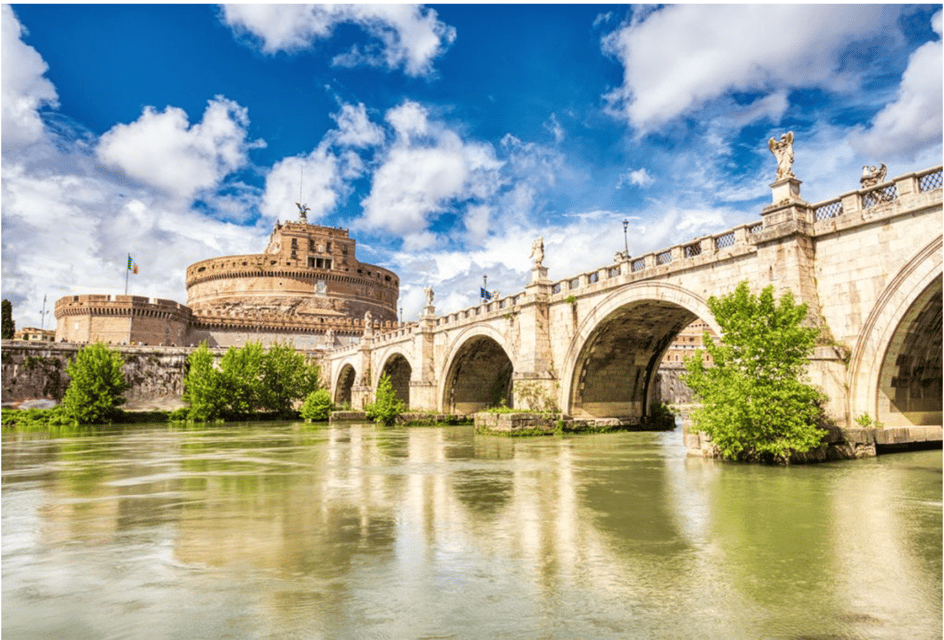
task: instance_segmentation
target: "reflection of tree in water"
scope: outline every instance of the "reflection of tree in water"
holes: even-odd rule
[[[468,470],[459,470],[451,474],[451,486],[457,497],[463,505],[475,514],[485,516],[494,516],[505,508],[514,493],[513,475],[510,470],[491,470],[472,469]]]

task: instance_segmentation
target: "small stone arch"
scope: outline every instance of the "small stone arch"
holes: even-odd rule
[[[410,386],[413,368],[408,358],[401,351],[393,351],[384,355],[382,366],[378,368],[377,376],[372,386],[376,392],[381,377],[385,374],[389,375],[394,391],[408,409],[410,405]]]
[[[615,292],[596,305],[580,324],[572,340],[562,363],[561,405],[565,413],[636,420],[648,415],[649,404],[654,398],[653,384],[658,366],[675,336],[698,317],[706,322],[717,335],[721,335],[720,327],[702,297],[674,284],[643,282],[630,285]]]
[[[942,249],[944,236],[939,236],[914,256],[887,286],[878,299],[864,325],[851,355],[848,377],[849,389],[847,415],[850,422],[865,413],[889,426],[905,426],[913,424],[941,424],[941,372]],[[913,399],[930,401],[913,403]],[[915,393],[923,398],[912,398]]]
[[[346,405],[350,406],[352,402],[352,391],[357,379],[357,374],[355,369],[351,363],[344,363],[340,369],[335,383],[334,404],[338,406]]]
[[[457,336],[439,376],[438,395],[444,412],[467,415],[486,408],[499,405],[503,401],[507,407],[513,407],[512,380],[514,371],[513,360],[514,353],[501,333],[487,325],[468,328]]]

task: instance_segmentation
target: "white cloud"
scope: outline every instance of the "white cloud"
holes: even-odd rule
[[[842,53],[849,44],[885,32],[892,23],[899,8],[877,5],[672,5],[639,18],[603,38],[603,49],[617,58],[624,66],[623,85],[606,96],[614,110],[642,132],[657,129],[674,118],[732,91],[772,92],[772,88],[820,87],[833,90],[855,87],[855,79],[840,70]],[[761,103],[767,113],[782,113],[782,102]]]
[[[942,44],[940,40],[926,43],[913,52],[902,78],[895,100],[883,108],[875,117],[869,130],[859,132],[853,136],[852,144],[855,149],[879,162],[888,157],[910,157],[916,152],[933,145],[939,147],[944,129],[944,105],[941,100],[944,95],[944,65],[942,61]],[[932,18],[932,25],[940,39],[942,12],[938,11]]]
[[[556,114],[551,114],[550,119],[544,123],[544,128],[554,135],[555,142],[559,144],[564,138],[564,130],[557,119]]]
[[[648,187],[654,183],[654,178],[647,172],[645,168],[641,168],[636,170],[631,170],[620,176],[617,188],[621,188],[626,183],[642,187]]]
[[[374,173],[370,194],[362,200],[363,216],[359,222],[361,227],[388,231],[408,239],[413,248],[422,248],[435,241],[435,236],[428,232],[429,219],[462,203],[472,204],[495,194],[499,185],[499,170],[502,166],[490,145],[465,141],[442,123],[431,121],[426,110],[418,103],[406,102],[388,111],[387,119],[396,133],[396,139],[383,156],[380,165]]]
[[[395,69],[402,66],[409,76],[423,76],[432,73],[432,60],[442,54],[455,39],[457,30],[437,19],[436,10],[415,5],[391,4],[369,5],[363,4],[343,5],[223,5],[222,20],[237,33],[252,35],[261,41],[262,50],[268,53],[283,51],[293,52],[312,47],[315,41],[328,38],[337,24],[348,23],[358,25],[376,41],[364,49],[355,46],[349,51],[334,58],[334,63],[342,66],[367,65]]]
[[[190,200],[201,191],[215,187],[225,176],[247,164],[247,150],[258,143],[247,143],[248,115],[246,109],[234,102],[219,96],[209,102],[201,122],[191,126],[184,110],[168,106],[162,113],[146,106],[141,117],[133,123],[116,125],[101,137],[97,149],[98,157],[104,164],[118,169],[142,183],[156,187],[171,195]]]
[[[43,127],[38,111],[42,105],[57,106],[57,93],[52,83],[44,77],[48,66],[36,50],[22,41],[23,28],[9,5],[0,6],[2,28],[2,73],[0,77],[2,81],[2,148],[5,153],[42,139]]]
[[[371,122],[367,116],[366,108],[362,102],[356,106],[348,104],[343,104],[340,113],[331,116],[337,123],[338,129],[333,141],[339,145],[363,148],[383,144],[384,134],[381,127]]]
[[[300,217],[296,202],[311,207],[307,214],[308,221],[315,222],[334,210],[346,188],[341,178],[338,159],[329,150],[327,145],[323,143],[306,156],[285,158],[274,165],[266,177],[266,184],[260,210],[267,221],[282,220],[296,220]]]

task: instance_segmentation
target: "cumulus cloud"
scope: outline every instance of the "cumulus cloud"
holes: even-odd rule
[[[774,93],[773,88],[819,87],[829,90],[855,87],[856,79],[842,70],[842,55],[849,44],[880,34],[895,22],[896,7],[872,5],[673,5],[634,18],[632,22],[605,36],[602,43],[604,51],[614,56],[624,67],[623,85],[605,96],[614,112],[624,117],[640,132],[655,130],[673,119],[729,92],[747,92]],[[758,104],[762,112],[777,114],[783,112],[783,98]]]
[[[44,76],[48,66],[36,50],[22,41],[24,30],[9,4],[0,7],[2,31],[2,73],[0,77],[2,84],[2,148],[4,152],[21,148],[42,138],[43,126],[38,110],[42,105],[57,106],[57,93],[52,83]]]
[[[210,101],[200,123],[190,125],[186,112],[177,107],[168,107],[161,113],[148,106],[134,123],[117,125],[102,136],[97,147],[98,158],[106,165],[120,170],[130,177],[143,183],[161,189],[168,194],[191,200],[201,191],[215,186],[228,174],[247,164],[247,152],[255,143],[247,142],[248,111],[231,100],[219,96]]]
[[[365,105],[361,103],[357,105],[343,104],[340,113],[332,115],[338,126],[337,132],[334,136],[334,140],[338,145],[364,148],[381,144],[384,140],[383,128],[369,121]]]
[[[296,202],[311,207],[306,216],[310,222],[315,222],[334,210],[345,187],[341,176],[338,158],[331,153],[327,144],[322,143],[305,157],[292,157],[281,160],[270,170],[266,178],[265,192],[259,209],[267,220],[294,219],[300,217]]]
[[[362,47],[355,46],[345,53],[334,56],[334,63],[341,66],[369,65],[393,69],[402,67],[409,76],[422,76],[432,74],[432,61],[449,47],[456,37],[456,29],[440,21],[435,10],[414,5],[398,4],[364,5],[238,5],[223,5],[220,19],[238,34],[247,34],[259,40],[263,51],[272,54],[280,51],[295,52],[312,47],[315,41],[329,38],[335,26],[345,23],[355,24],[364,30],[372,39],[369,45]]]
[[[463,141],[458,134],[441,123],[430,120],[428,112],[419,104],[408,101],[388,111],[386,120],[394,130],[395,139],[383,156],[380,165],[374,173],[370,193],[362,202],[363,214],[360,225],[370,229],[382,229],[404,237],[412,248],[421,248],[435,241],[435,235],[427,231],[430,218],[461,203],[475,204],[475,200],[486,198],[497,190],[501,164],[489,144]]]
[[[641,168],[636,170],[630,170],[620,176],[617,188],[621,188],[625,184],[629,184],[644,187],[648,187],[654,183],[654,178],[647,172],[645,168]]]
[[[900,84],[895,100],[883,108],[875,117],[870,130],[857,132],[853,137],[852,144],[855,149],[872,158],[909,156],[932,145],[939,147],[944,129],[944,107],[942,103],[944,70],[942,63],[942,41],[938,40],[924,44],[912,53]],[[932,18],[932,26],[940,39],[942,12],[938,11]]]

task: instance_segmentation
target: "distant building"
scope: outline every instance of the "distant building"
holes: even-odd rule
[[[28,327],[15,331],[14,336],[14,340],[22,340],[36,342],[53,342],[55,339],[55,331],[29,327]]]
[[[677,367],[682,368],[686,359],[692,357],[698,349],[702,349],[704,345],[703,336],[706,331],[714,339],[718,338],[708,324],[699,318],[693,322],[681,331],[672,342],[662,360],[661,366]],[[704,356],[709,364],[712,360],[706,351]]]
[[[238,346],[254,340],[268,344],[291,341],[298,348],[317,349],[356,342],[364,332],[365,321],[380,329],[396,326],[399,279],[395,272],[356,260],[354,242],[347,230],[308,224],[303,216],[299,222],[276,223],[264,253],[214,258],[191,264],[186,271],[187,304],[135,296],[85,294],[66,296],[57,300],[55,340],[74,343],[103,342],[117,344],[185,346],[206,340],[212,346]]]

